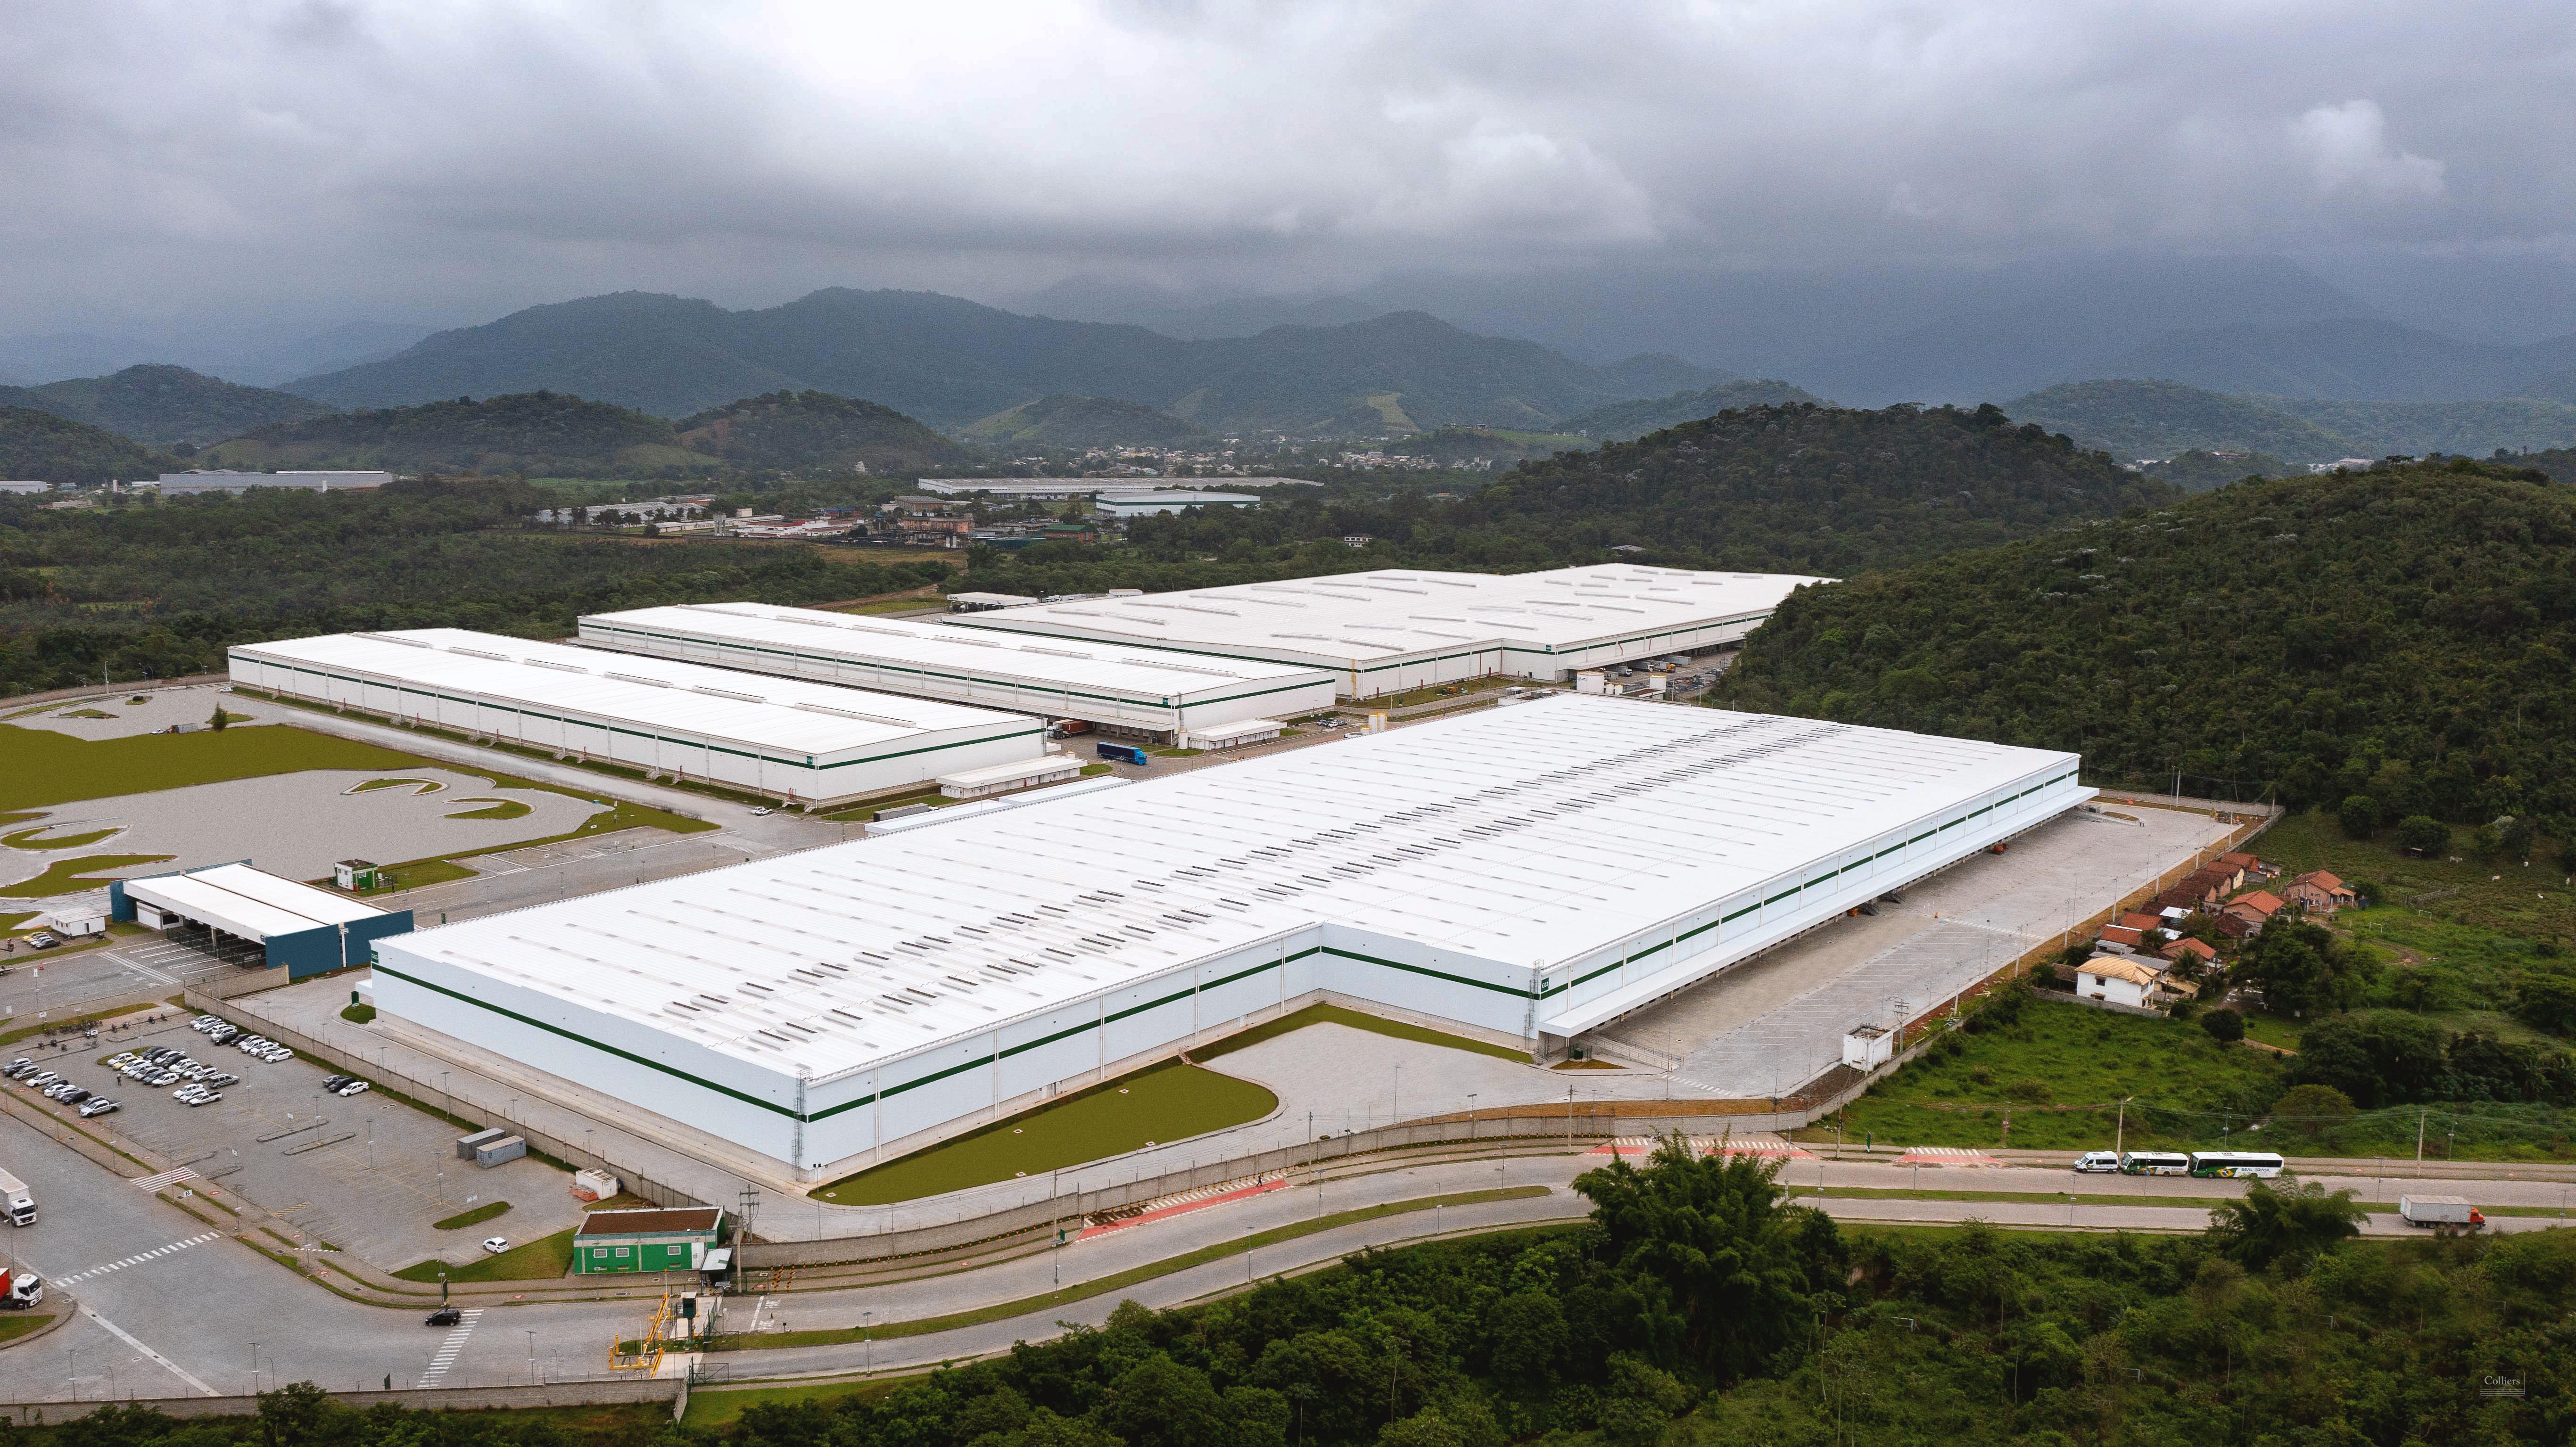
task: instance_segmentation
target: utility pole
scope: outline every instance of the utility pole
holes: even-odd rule
[[[2115,1127],[2115,1157],[2124,1157],[2125,1106],[2134,1096],[2121,1098],[2117,1127]]]
[[[2416,1153],[2417,1177],[2422,1177],[2425,1130],[2429,1111],[2419,1111],[2419,1126]]]

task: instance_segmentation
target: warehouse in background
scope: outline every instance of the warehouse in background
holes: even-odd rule
[[[752,602],[658,607],[581,617],[578,636],[587,644],[663,657],[1083,721],[1168,742],[1182,734],[1274,716],[1296,716],[1328,709],[1335,703],[1335,675],[1308,665],[1210,656],[1117,644],[1078,644],[971,631],[941,623],[862,617]]]
[[[369,963],[373,942],[414,929],[412,911],[386,911],[320,888],[272,875],[242,862],[110,882],[111,917],[160,930],[210,930],[210,953],[233,954],[222,943],[227,938],[258,947],[259,958],[248,963],[287,968],[291,980]]]
[[[1581,670],[1667,654],[1707,650],[1739,643],[1799,586],[1832,581],[1810,576],[1700,572],[1615,564],[1509,575],[1392,570],[954,614],[945,621],[951,627],[1162,647],[1207,657],[1273,661],[1329,670],[1344,697],[1367,698],[1499,674],[1562,682]]]
[[[421,931],[378,946],[378,1026],[436,1053],[541,1084],[574,1109],[653,1112],[691,1153],[772,1182],[824,1179],[1317,1000],[1333,1000],[1552,1056],[1587,1032],[2083,803],[2076,755],[1814,721],[1566,694],[1141,784],[958,806],[974,817]]]
[[[919,785],[957,770],[1038,759],[1045,751],[1042,726],[1027,716],[782,678],[751,679],[739,672],[451,629],[345,634],[231,647],[229,672],[235,684],[572,756],[633,767],[652,775],[707,782],[796,804],[831,805]]]

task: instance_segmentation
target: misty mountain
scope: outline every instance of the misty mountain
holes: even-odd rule
[[[2394,455],[2421,456],[2435,452],[2484,458],[2499,448],[2514,452],[2576,445],[2576,404],[2539,399],[2513,398],[2432,402],[2352,401],[2337,399],[2263,397],[2252,400],[2337,434],[2350,445],[2346,455],[2378,458]]]
[[[2101,380],[2058,384],[2002,404],[2010,417],[2070,436],[2081,446],[2106,450],[2118,459],[2172,458],[2185,451],[2258,453],[2295,462],[2330,461],[2353,454],[2354,443],[2324,427],[2260,401],[2164,381]]]
[[[960,430],[959,435],[968,441],[996,448],[1085,448],[1124,445],[1168,446],[1210,441],[1208,434],[1189,423],[1137,403],[1068,394],[1054,394],[980,419]]]
[[[2345,318],[2282,326],[2239,324],[2171,333],[2128,352],[2102,371],[2101,375],[2163,377],[2218,391],[2284,396],[2411,401],[2437,401],[2525,395],[2527,389],[2576,364],[2576,333],[2522,347],[2472,343],[2384,320]]]
[[[477,400],[462,398],[407,407],[355,410],[266,426],[215,446],[201,455],[201,465],[262,470],[314,467],[556,475],[657,476],[720,468],[718,458],[686,449],[668,419],[562,393],[541,391]]]
[[[1421,313],[1397,313],[1332,327],[1275,326],[1253,337],[1185,341],[1137,327],[1024,316],[933,293],[827,289],[775,308],[732,313],[706,301],[630,292],[528,309],[482,326],[438,333],[392,359],[300,380],[292,390],[339,405],[381,407],[449,397],[543,390],[575,393],[666,416],[683,416],[746,394],[811,390],[872,399],[938,426],[957,427],[1051,393],[1103,396],[1155,408],[1209,430],[1387,433],[1463,424],[1530,426],[1628,395],[1616,377],[1530,342],[1476,335]]]
[[[1251,336],[1278,325],[1333,326],[1370,319],[1394,308],[1374,306],[1350,297],[1320,294],[1286,297],[1225,295],[1198,291],[1184,291],[1091,278],[1071,278],[1033,293],[1006,299],[1010,310],[1044,318],[1140,326],[1177,339],[1194,340]]]
[[[676,424],[677,442],[691,451],[741,466],[767,470],[849,474],[860,466],[879,476],[968,468],[978,463],[973,453],[904,414],[871,402],[806,390],[746,398],[685,418]]]
[[[186,466],[176,458],[141,446],[111,431],[40,409],[0,405],[0,479],[48,481],[58,486],[98,484],[118,479],[130,481]]]
[[[430,334],[426,327],[362,321],[343,324],[312,335],[273,326],[225,327],[173,325],[108,333],[61,333],[0,337],[0,379],[31,386],[50,381],[100,376],[138,365],[163,364],[182,366],[208,375],[261,386],[390,356]]]
[[[1732,409],[1797,403],[1831,405],[1791,384],[1769,379],[1733,381],[1694,391],[1684,391],[1665,396],[1607,404],[1559,421],[1559,430],[1580,433],[1608,442],[1625,441]]]
[[[166,365],[137,365],[106,376],[59,381],[28,388],[0,388],[0,404],[34,408],[110,430],[137,442],[161,447],[181,442],[212,443],[270,423],[321,416],[334,410],[325,404],[284,392],[237,385],[181,367]]]

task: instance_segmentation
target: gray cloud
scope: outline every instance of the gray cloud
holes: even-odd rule
[[[987,296],[1079,272],[1270,290],[1353,284],[1385,270],[1943,264],[2096,249],[2567,255],[2576,230],[2570,23],[2560,7],[2470,0],[2434,8],[2313,3],[2070,5],[2054,0],[1562,4],[1244,3],[949,5],[532,0],[519,4],[26,0],[1,32],[0,207],[0,331],[91,329],[154,319],[239,315],[477,319],[509,306],[623,287],[686,291],[747,305],[825,284],[922,285]]]

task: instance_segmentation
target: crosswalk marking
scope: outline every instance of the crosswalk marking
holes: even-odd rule
[[[463,1310],[458,1324],[448,1332],[417,1385],[424,1389],[437,1386],[457,1358],[483,1313],[483,1308]]]
[[[172,1170],[131,1180],[130,1184],[150,1192],[157,1192],[180,1182],[201,1179],[192,1168],[183,1166]]]
[[[175,1253],[219,1238],[220,1233],[209,1232],[126,1258],[57,1279],[55,1284],[65,1286]]]

